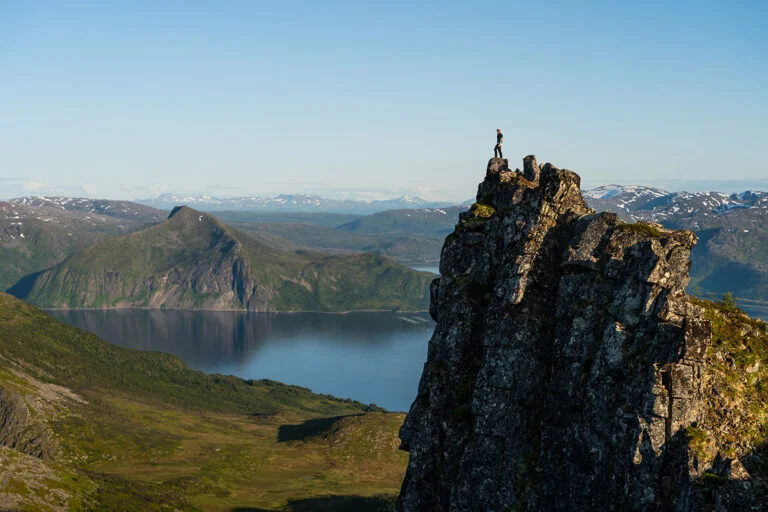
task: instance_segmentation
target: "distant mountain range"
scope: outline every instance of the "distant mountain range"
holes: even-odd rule
[[[283,195],[272,198],[191,198],[166,195],[156,205],[166,209],[175,203],[208,201],[211,207],[207,208],[229,225],[243,231],[275,250],[290,251],[307,250],[335,254],[371,252],[395,258],[405,264],[433,264],[438,261],[444,236],[454,228],[459,213],[471,205],[471,200],[457,206],[434,205],[419,198],[403,197],[385,201],[340,201],[305,195]],[[700,294],[733,292],[753,314],[759,307],[761,316],[768,317],[768,193],[752,190],[730,195],[716,192],[670,192],[654,187],[607,185],[583,192],[587,201],[595,210],[615,212],[628,223],[642,220],[660,223],[669,228],[693,230],[700,238],[692,254],[693,262],[690,292]],[[59,197],[27,198],[0,203],[0,289],[7,289],[23,277],[53,267],[71,255],[105,239],[139,230],[158,223],[167,217],[167,211],[131,202]]]
[[[738,217],[742,220],[756,221],[762,218],[768,210],[768,193],[759,191],[747,191],[728,195],[717,192],[677,192],[671,193],[660,189],[638,186],[627,186],[609,185],[586,191],[583,195],[594,209],[602,211],[613,211],[628,221],[645,220],[663,223],[667,222],[680,229],[705,229],[717,218],[741,209]]]
[[[249,196],[224,198],[204,195],[189,196],[179,195],[168,193],[145,199],[138,199],[139,203],[157,208],[170,210],[176,206],[184,205],[204,211],[263,211],[351,213],[364,214],[393,209],[404,208],[420,208],[450,206],[445,202],[430,202],[418,197],[405,196],[384,200],[365,201],[357,200],[340,200],[324,198],[316,195],[290,194],[283,194],[272,197]]]
[[[167,213],[152,207],[128,201],[82,198],[73,198],[61,196],[42,196],[38,197],[23,197],[11,199],[10,204],[22,206],[50,208],[68,211],[89,213],[122,219],[147,222],[157,222],[163,219]]]

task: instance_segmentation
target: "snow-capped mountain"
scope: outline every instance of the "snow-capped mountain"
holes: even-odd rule
[[[763,221],[768,213],[768,194],[760,191],[749,191],[728,195],[718,192],[698,192],[694,193],[680,192],[671,193],[660,189],[638,186],[627,186],[609,185],[587,191],[583,194],[590,206],[598,211],[612,211],[628,221],[647,220],[661,223],[674,227],[697,230],[703,229],[713,224],[717,218],[739,211],[739,220],[746,222],[753,222],[759,219]],[[734,218],[728,221],[738,221]]]
[[[436,207],[449,206],[449,202],[432,203],[418,197],[404,196],[392,199],[371,201],[330,199],[315,195],[295,194],[283,194],[272,197],[249,196],[239,197],[217,197],[204,195],[188,196],[167,193],[150,198],[137,200],[139,203],[162,209],[170,209],[179,205],[185,205],[205,211],[271,211],[356,213],[365,214],[394,209]]]
[[[0,201],[0,290],[5,291],[23,277],[53,266],[78,251],[109,237],[135,231],[166,217],[165,213],[145,206],[127,202],[57,197],[33,198],[16,198],[8,202]]]
[[[123,201],[83,198],[73,198],[62,196],[41,196],[39,197],[23,197],[11,199],[9,204],[21,205],[33,207],[43,207],[88,213],[124,219],[149,222],[156,222],[168,216],[165,212],[140,204],[128,201]]]
[[[584,196],[588,203],[594,208],[599,211],[613,211],[617,213],[627,212],[642,208],[648,202],[661,197],[666,196],[668,192],[655,188],[640,186],[629,186],[607,185],[584,192]]]

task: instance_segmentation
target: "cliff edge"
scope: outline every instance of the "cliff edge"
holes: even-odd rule
[[[473,207],[461,216],[454,232],[447,237],[441,254],[440,277],[432,283],[430,313],[437,322],[417,395],[401,431],[402,448],[411,454],[397,510],[484,511],[532,510],[759,510],[766,495],[763,480],[753,477],[767,462],[759,455],[768,423],[763,372],[745,379],[737,359],[711,330],[715,312],[684,294],[689,280],[689,254],[697,240],[692,232],[667,230],[655,223],[624,224],[615,214],[593,212],[582,199],[578,174],[546,164],[540,167],[532,155],[525,158],[523,171],[509,169],[507,160],[491,159]],[[750,351],[749,336],[767,348],[765,325],[753,321],[733,350]],[[740,404],[753,412],[738,411],[737,402],[712,398],[738,392],[747,393]],[[734,361],[732,378],[722,377],[728,357]],[[728,417],[723,408],[734,408]]]

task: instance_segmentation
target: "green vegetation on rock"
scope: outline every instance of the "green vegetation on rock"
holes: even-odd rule
[[[471,208],[471,210],[475,216],[480,218],[487,219],[491,217],[495,214],[495,209],[491,206],[487,204],[481,203],[474,203]]]
[[[659,229],[651,224],[644,222],[638,222],[634,223],[621,224],[616,228],[618,229],[654,238],[660,238],[663,234]]]
[[[713,302],[692,298],[694,305],[704,308],[704,316],[712,324],[712,342],[706,354],[709,377],[704,395],[707,419],[688,431],[691,446],[700,458],[711,461],[717,456],[728,458],[745,458],[752,461],[750,465],[752,477],[768,478],[768,465],[759,461],[768,460],[768,368],[768,324],[748,317],[728,300]]]

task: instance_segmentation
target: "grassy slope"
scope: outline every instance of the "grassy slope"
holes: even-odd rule
[[[362,215],[318,212],[317,213],[307,212],[261,212],[239,211],[216,211],[215,216],[226,222],[234,224],[239,223],[253,224],[272,223],[298,223],[333,228],[352,221],[360,217]]]
[[[229,257],[239,254],[247,259],[253,279],[272,294],[273,307],[279,310],[314,310],[389,309],[396,307],[411,310],[425,309],[428,298],[429,275],[413,271],[380,257],[355,255],[334,257],[305,251],[281,251],[225,225],[209,215],[188,209],[158,225],[129,235],[114,238],[88,248],[54,269],[40,276],[34,288],[23,298],[40,305],[50,307],[100,307],[126,303],[132,306],[149,306],[148,282],[162,289],[163,278],[170,273],[183,275],[191,282],[217,280],[220,285],[229,286],[232,279],[214,275],[218,268],[231,266]],[[206,303],[206,289],[215,291],[215,286],[206,285],[182,287],[184,308]],[[226,309],[239,309],[243,306],[233,300]],[[114,275],[114,282],[105,292],[106,284]]]
[[[706,319],[712,323],[712,343],[706,354],[709,376],[707,384],[709,388],[705,394],[710,421],[700,426],[711,433],[711,449],[721,451],[726,457],[743,456],[745,452],[757,446],[767,448],[768,438],[768,323],[750,318],[741,311],[724,303],[715,303],[698,299],[691,299],[693,303],[704,308]],[[767,461],[761,477],[768,478],[768,459]]]
[[[749,479],[755,486],[752,492],[765,492],[765,484],[768,480],[768,363],[768,324],[751,318],[725,301],[716,303],[691,297],[691,302],[704,309],[704,316],[712,324],[712,342],[705,354],[706,371],[703,380],[701,420],[686,428],[689,446],[695,458],[694,467],[715,469],[718,461],[735,461],[736,479],[729,479],[721,474],[705,471],[699,481],[706,495],[711,496],[714,489],[722,487],[722,492],[727,495],[729,487],[736,488],[749,484],[738,480],[746,475],[738,476],[739,467],[746,469]]]
[[[311,250],[341,252],[359,251],[370,252],[389,257],[404,264],[414,264],[438,261],[443,242],[443,235],[419,235],[405,236],[401,234],[373,234],[357,233],[304,223],[286,223],[276,222],[244,223],[240,222],[233,225],[257,237],[263,237],[267,240],[276,238],[289,241],[295,247],[300,247]]]
[[[60,449],[54,459],[42,460],[0,446],[0,460],[7,461],[3,468],[19,467],[28,469],[12,474],[0,469],[0,501],[22,510],[47,510],[59,505],[78,510],[231,510],[247,506],[259,510],[280,510],[290,504],[303,510],[341,510],[353,505],[358,510],[377,510],[388,505],[402,481],[407,456],[397,450],[397,431],[404,415],[367,412],[363,404],[315,394],[305,389],[267,381],[250,381],[192,371],[171,355],[127,350],[105,343],[92,335],[60,323],[45,314],[9,296],[0,293],[0,388],[23,396],[27,403],[41,405],[42,389],[55,384],[67,387],[88,402],[62,398],[55,408],[48,407],[45,421]],[[7,460],[19,460],[16,467]]]
[[[427,234],[432,235],[445,235],[452,232],[458,220],[458,214],[468,208],[458,206],[439,209],[403,210],[393,210],[375,213],[352,221],[337,228],[339,230],[353,232],[361,234],[378,234],[385,233],[405,235]]]

